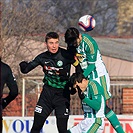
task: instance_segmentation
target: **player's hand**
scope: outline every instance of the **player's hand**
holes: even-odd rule
[[[86,97],[85,96],[81,89],[77,86],[78,94],[80,99],[82,100]]]
[[[67,71],[63,69],[58,69],[60,70],[56,71],[57,75],[62,76],[68,76],[68,75]]]
[[[68,81],[69,77],[69,74],[66,70],[62,69],[58,69],[60,70],[56,71],[56,74],[60,77],[60,81]]]
[[[70,94],[73,95],[77,92],[76,88],[70,87]]]
[[[29,62],[23,61],[19,64],[20,68],[25,69],[27,67],[28,63]]]
[[[66,70],[62,69],[58,69],[60,70],[56,71],[56,74],[59,75],[59,76],[62,82],[63,81],[67,81],[69,78],[69,74]]]
[[[28,64],[28,62],[24,61],[23,61],[19,64],[21,72],[23,73]]]

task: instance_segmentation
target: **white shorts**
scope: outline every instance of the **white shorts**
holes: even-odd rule
[[[103,133],[104,127],[104,118],[97,118],[100,119],[96,121],[96,118],[85,118],[85,119],[80,122],[80,123],[73,127],[69,129],[71,133]]]
[[[111,98],[110,87],[110,81],[109,74],[108,73],[104,73],[106,74],[102,76],[94,79],[92,80],[96,80],[104,89],[104,96],[106,100],[110,99]]]

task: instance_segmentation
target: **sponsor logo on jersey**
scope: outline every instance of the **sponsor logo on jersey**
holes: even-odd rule
[[[42,107],[37,105],[35,109],[35,112],[40,113],[42,112]]]
[[[47,61],[46,60],[45,64],[51,63]]]
[[[68,115],[69,113],[69,111],[66,107],[66,113],[65,111],[64,115]]]
[[[59,71],[59,68],[48,66],[44,65],[44,69],[47,70],[52,70],[50,71],[54,70]]]
[[[60,59],[57,63],[57,67],[58,65],[59,67],[63,65],[63,63]]]

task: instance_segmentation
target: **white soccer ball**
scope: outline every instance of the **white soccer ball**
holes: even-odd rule
[[[90,31],[94,29],[96,25],[96,21],[95,21],[94,17],[93,17],[90,15],[85,15],[81,17],[80,18],[78,22],[78,26],[79,24],[80,29],[86,32]]]

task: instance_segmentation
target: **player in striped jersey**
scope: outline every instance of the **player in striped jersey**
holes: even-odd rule
[[[96,42],[92,37],[87,34],[81,34],[76,28],[72,27],[68,29],[67,30],[65,34],[65,42],[66,42],[68,46],[68,50],[72,51],[71,52],[71,53],[76,54],[77,61],[77,63],[80,63],[80,65],[82,68],[82,69],[84,76],[92,79],[97,81],[104,89],[104,96],[106,100],[106,101],[111,98],[110,87],[110,80],[109,75],[107,71],[103,61],[101,55],[99,48]],[[120,123],[115,113],[106,105],[105,114],[106,117],[110,122],[117,133],[124,133],[124,132]],[[74,46],[76,49],[75,51]],[[76,53],[74,52],[76,51]]]
[[[87,77],[86,79],[82,73],[75,73],[71,76],[70,81],[73,85],[74,88],[77,88],[78,94],[82,102],[82,108],[84,112],[84,118],[80,123],[73,127],[68,130],[67,133],[102,133],[104,129],[104,120],[105,114],[104,116],[105,108],[105,103],[106,101],[104,97],[104,91],[101,85],[96,81],[92,79],[89,79],[88,81]]]

